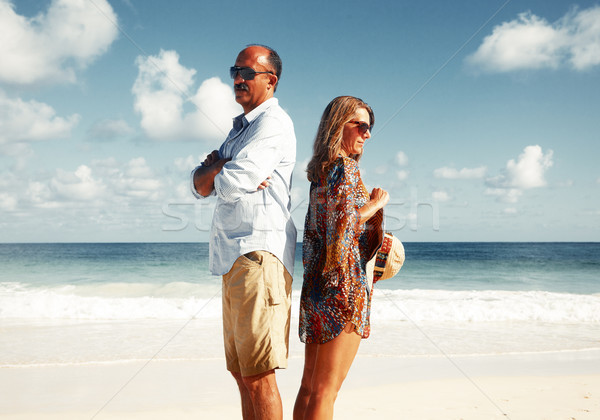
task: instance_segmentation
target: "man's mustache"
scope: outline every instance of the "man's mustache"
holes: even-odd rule
[[[234,90],[240,90],[249,91],[249,90],[248,86],[244,83],[234,84]]]

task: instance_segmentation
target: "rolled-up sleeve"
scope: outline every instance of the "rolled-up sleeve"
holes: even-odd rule
[[[199,165],[191,171],[190,178],[190,187],[191,191],[195,198],[199,199],[203,199],[215,195],[215,191],[214,190],[207,196],[203,196],[197,192],[197,191],[194,184],[194,176],[196,172],[203,165]]]
[[[217,196],[226,202],[233,202],[239,200],[243,195],[257,191],[258,186],[270,176],[272,175],[277,166],[282,160],[287,140],[281,123],[276,117],[266,117],[257,122],[255,127],[248,127],[253,130],[246,142],[246,146],[230,161],[226,163],[221,171],[214,179],[214,190]]]

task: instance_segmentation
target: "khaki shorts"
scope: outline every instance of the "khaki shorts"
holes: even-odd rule
[[[277,368],[286,368],[289,349],[289,340],[291,309],[291,296],[292,278],[283,265],[274,255],[265,251],[254,251],[239,257],[229,272],[223,276],[223,331],[227,369],[232,372],[239,372],[244,376],[253,376]]]

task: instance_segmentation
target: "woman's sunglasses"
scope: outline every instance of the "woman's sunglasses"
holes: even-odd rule
[[[358,129],[360,134],[363,135],[368,131],[372,132],[372,127],[374,126],[367,124],[369,123],[358,121],[349,121],[349,123],[356,124],[358,125]]]
[[[258,72],[253,69],[249,67],[245,67],[231,66],[230,69],[230,75],[232,79],[235,79],[239,73],[242,79],[247,80],[253,80],[257,74],[265,74],[263,73],[275,74],[270,71]]]

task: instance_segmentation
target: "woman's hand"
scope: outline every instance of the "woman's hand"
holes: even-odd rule
[[[377,210],[381,209],[382,208],[387,204],[389,200],[389,196],[388,192],[380,188],[373,188],[373,189],[370,195],[370,202],[371,202],[376,206]]]
[[[363,223],[370,219],[375,213],[381,209],[387,204],[389,200],[389,196],[388,192],[380,188],[374,188],[370,195],[370,199],[364,206],[359,209],[360,218],[360,222]]]

